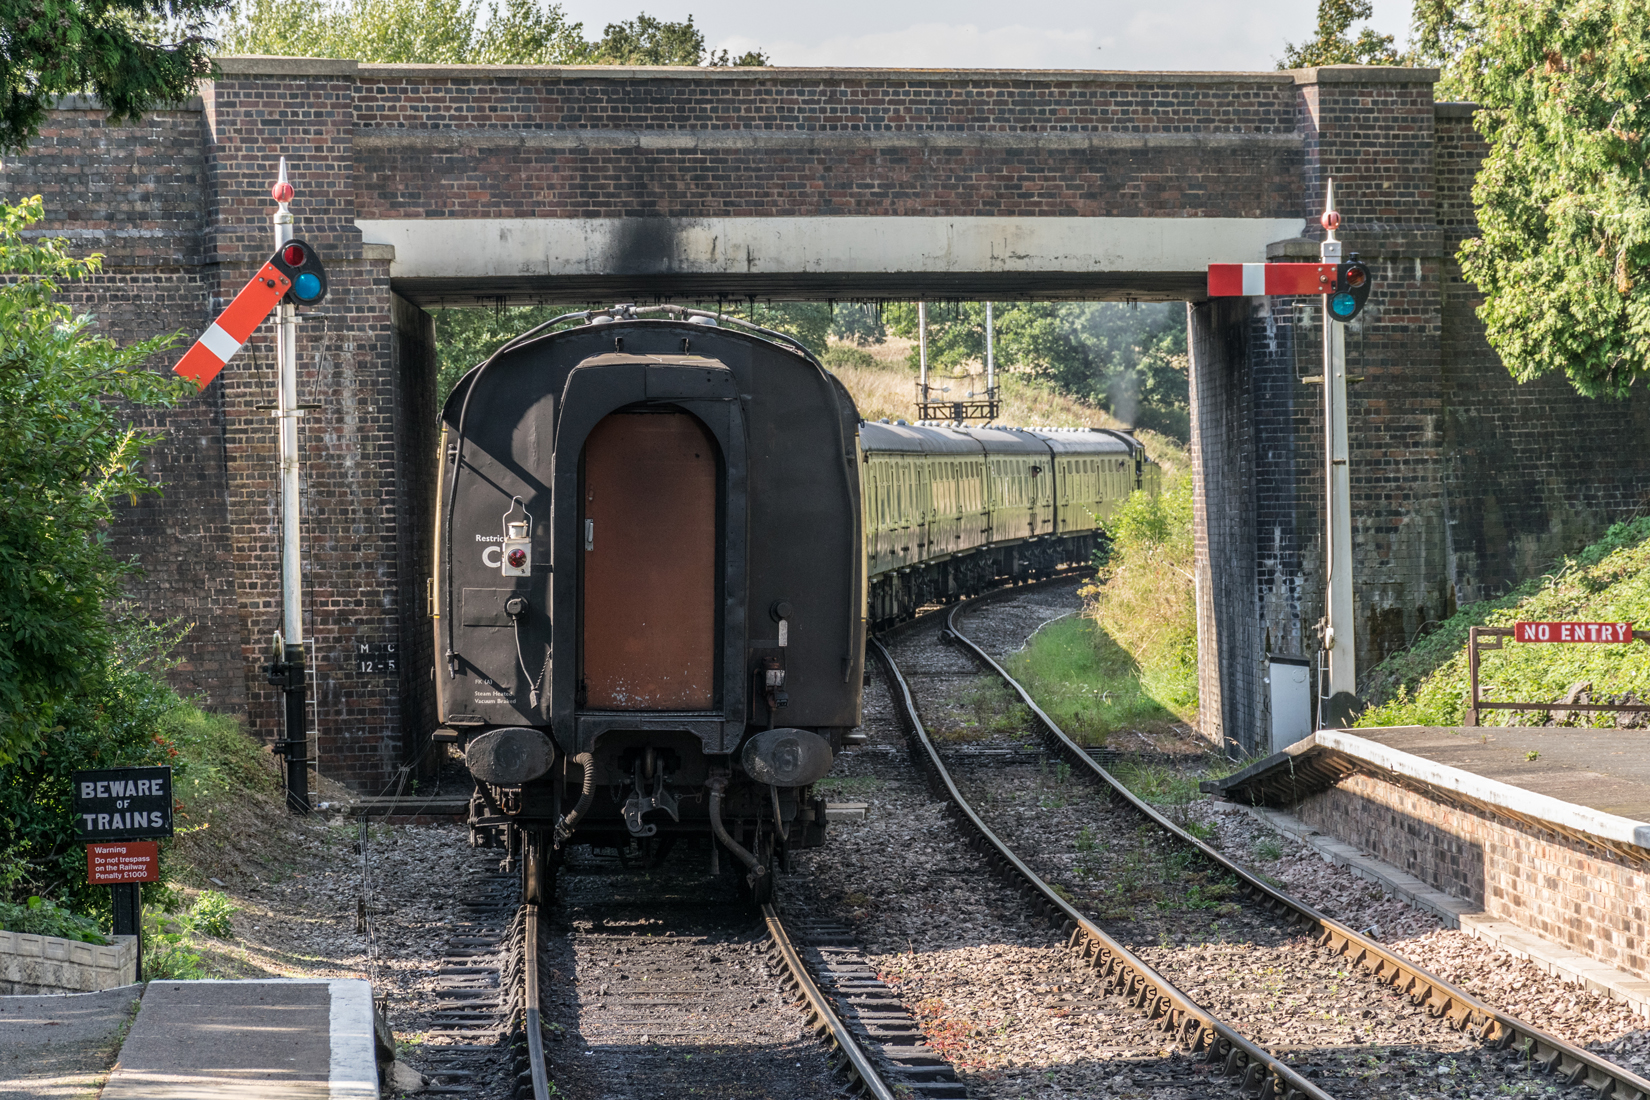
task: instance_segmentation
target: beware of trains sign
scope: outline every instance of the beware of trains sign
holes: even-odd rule
[[[1563,622],[1517,622],[1514,629],[1514,641],[1528,643],[1622,643],[1634,640],[1634,628],[1632,623]]]
[[[80,771],[74,773],[74,812],[81,839],[85,841],[120,840],[166,837],[173,836],[171,767],[139,767]]]

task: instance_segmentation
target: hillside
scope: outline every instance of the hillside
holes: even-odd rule
[[[1380,664],[1365,683],[1364,694],[1373,704],[1356,725],[1460,725],[1469,688],[1466,641],[1472,625],[1506,626],[1518,621],[1614,621],[1650,628],[1650,516],[1613,526],[1603,538],[1502,598],[1473,604],[1446,621],[1439,630]],[[1480,670],[1481,697],[1491,700],[1561,701],[1577,690],[1586,691],[1596,703],[1630,692],[1640,700],[1650,698],[1650,646],[1643,644],[1509,645],[1503,652],[1484,654]],[[1538,725],[1549,720],[1543,713],[1524,712],[1495,718],[1505,724]],[[1562,724],[1615,726],[1615,716],[1576,714]]]
[[[863,419],[914,420],[918,375],[905,362],[914,341],[891,336],[884,342],[863,347],[833,341],[823,361],[848,389]],[[994,423],[1013,426],[1127,428],[1125,424],[1097,406],[1033,382],[1018,374],[998,373],[1003,412]],[[1141,430],[1136,433],[1151,457],[1165,467],[1165,473],[1186,463],[1186,450],[1178,441],[1156,432]],[[936,398],[944,385],[960,396],[972,390],[984,393],[983,374],[956,376],[934,374],[930,383]]]

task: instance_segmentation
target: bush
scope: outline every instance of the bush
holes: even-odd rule
[[[158,491],[141,469],[142,449],[159,437],[138,431],[130,422],[131,406],[166,406],[195,391],[188,382],[144,369],[144,360],[171,345],[170,337],[122,347],[92,333],[92,319],[55,300],[59,281],[89,278],[100,270],[99,257],[73,258],[59,239],[28,237],[29,227],[43,216],[37,195],[16,205],[0,204],[0,350],[0,481],[7,499],[0,511],[0,766],[26,752],[59,723],[58,708],[79,691],[83,677],[99,668],[110,648],[107,611],[131,565],[116,561],[106,546],[106,528],[116,502]]]
[[[1612,526],[1605,535],[1573,557],[1560,560],[1546,576],[1525,583],[1507,596],[1467,607],[1408,650],[1392,655],[1372,672],[1363,689],[1374,705],[1357,719],[1358,726],[1413,725],[1455,726],[1463,719],[1470,682],[1465,647],[1471,625],[1506,626],[1518,621],[1568,620],[1650,622],[1650,516]],[[1559,702],[1573,684],[1592,683],[1594,696],[1631,692],[1642,698],[1650,697],[1650,648],[1642,645],[1509,645],[1501,651],[1484,654],[1480,670],[1480,690],[1486,700]],[[1504,713],[1497,721],[1544,722],[1548,716],[1538,711],[1520,715]],[[1573,716],[1568,722],[1605,725],[1615,722],[1612,715]]]
[[[1087,614],[1139,664],[1141,685],[1154,700],[1186,720],[1197,706],[1197,640],[1192,525],[1192,478],[1171,474],[1159,496],[1136,490],[1113,515],[1107,528],[1112,539],[1094,587],[1084,591],[1092,598]]]
[[[70,939],[95,944],[106,944],[110,942],[100,932],[96,921],[70,912],[39,896],[29,896],[24,903],[19,904],[0,899],[0,930]]]
[[[838,343],[828,348],[821,360],[824,366],[831,370],[836,371],[844,368],[863,369],[874,368],[877,364],[876,358],[869,352],[860,347]]]
[[[57,706],[57,725],[30,750],[0,769],[0,850],[22,863],[24,871],[8,890],[14,898],[31,894],[52,897],[74,912],[101,916],[110,913],[109,890],[85,883],[85,855],[72,814],[72,774],[76,769],[178,764],[180,755],[168,736],[175,728],[184,704],[164,681],[168,649],[178,629],[117,619],[113,626],[114,649],[103,662],[84,672],[80,691]],[[144,895],[158,901],[167,895],[164,886],[146,883]],[[179,768],[175,778],[187,777],[187,769]]]

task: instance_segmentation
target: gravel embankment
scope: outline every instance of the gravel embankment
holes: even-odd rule
[[[1625,1004],[1542,972],[1538,967],[1459,931],[1441,927],[1436,917],[1394,898],[1236,807],[1202,799],[1168,810],[1210,830],[1209,842],[1239,863],[1275,881],[1284,890],[1354,928],[1376,937],[1408,958],[1491,1005],[1643,1075],[1650,1064],[1650,1021],[1633,1013]],[[983,607],[962,619],[961,629],[999,659],[1023,645],[1023,632],[1064,610],[1076,610],[1075,592],[1052,598]],[[1074,840],[1066,874],[1083,885],[1076,872],[1081,865]],[[1194,757],[1184,767],[1191,774],[1200,770]]]

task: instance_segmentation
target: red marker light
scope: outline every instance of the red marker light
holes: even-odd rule
[[[525,566],[527,561],[527,555],[525,550],[517,548],[508,552],[507,559],[509,566],[513,568],[521,568]]]
[[[1360,268],[1354,267],[1347,271],[1346,279],[1348,286],[1356,288],[1363,286],[1367,278],[1366,272]]]
[[[282,255],[284,262],[293,267],[299,267],[305,262],[306,252],[302,246],[295,244],[288,244],[284,249]]]

